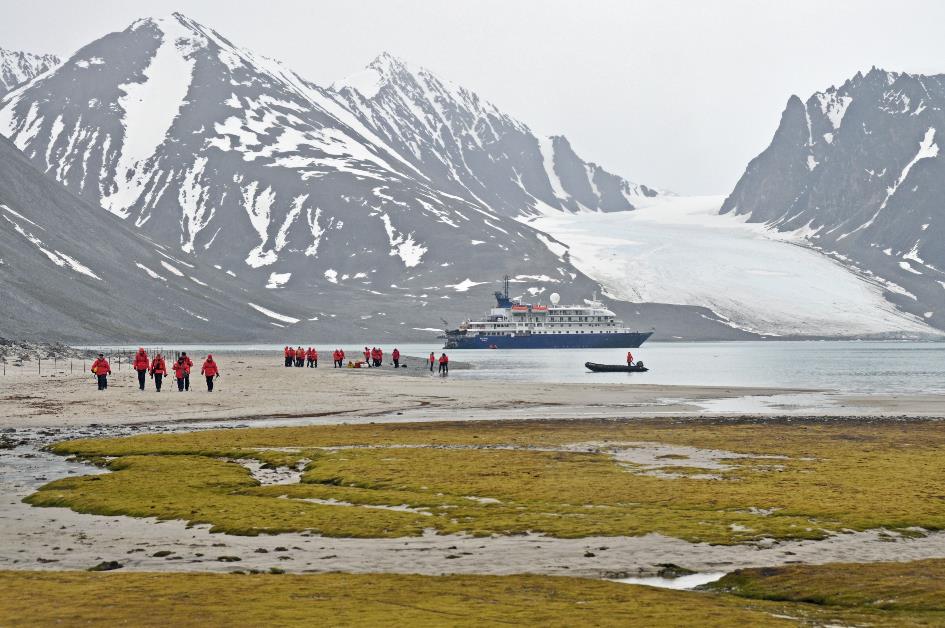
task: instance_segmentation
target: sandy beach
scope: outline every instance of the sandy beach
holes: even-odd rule
[[[468,420],[473,419],[626,417],[630,416],[805,413],[834,416],[865,415],[945,416],[945,395],[854,395],[804,389],[650,385],[642,384],[552,384],[463,379],[463,365],[455,364],[449,378],[434,377],[412,357],[408,369],[335,369],[323,362],[318,369],[282,367],[281,356],[254,353],[216,354],[223,373],[211,395],[195,367],[191,392],[178,393],[173,378],[166,379],[161,393],[156,393],[149,378],[144,392],[139,391],[135,374],[126,364],[119,372],[115,364],[107,392],[97,392],[92,374],[81,372],[82,361],[74,360],[71,374],[68,361],[60,361],[55,369],[46,363],[41,375],[30,362],[20,369],[9,368],[0,383],[0,428],[55,427],[201,422],[242,422],[260,426],[287,421],[331,423],[364,420]],[[203,356],[193,356],[198,365]]]

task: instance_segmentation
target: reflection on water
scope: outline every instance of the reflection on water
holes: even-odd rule
[[[786,341],[666,343],[651,342],[633,351],[635,358],[643,361],[651,370],[646,373],[590,373],[583,366],[586,361],[618,364],[625,361],[626,350],[615,349],[519,350],[457,350],[449,352],[451,359],[473,363],[476,369],[451,372],[452,379],[496,379],[550,382],[653,384],[811,388],[863,393],[916,392],[945,392],[945,343],[924,342]],[[198,354],[202,351],[272,351],[277,363],[282,359],[282,347],[274,345],[191,345],[174,347]],[[441,343],[401,344],[398,348],[406,355],[425,357],[430,351],[441,352]],[[349,342],[341,347],[355,352],[361,348]],[[323,351],[336,343],[318,345]],[[393,344],[383,347],[388,354]]]
[[[699,573],[682,576],[675,578],[651,577],[637,577],[625,578],[617,580],[617,582],[628,584],[644,585],[677,590],[691,589],[701,585],[717,581],[725,575],[725,572],[712,572],[710,573]]]

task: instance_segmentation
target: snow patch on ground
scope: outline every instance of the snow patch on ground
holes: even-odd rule
[[[399,233],[392,225],[390,218],[387,214],[381,214],[380,216],[387,234],[391,248],[390,255],[400,257],[408,269],[417,266],[428,249],[423,245],[414,241],[412,232],[406,235]]]
[[[291,324],[298,323],[300,319],[281,314],[250,302],[248,305],[259,312],[269,317],[279,321]]]
[[[883,285],[862,279],[836,261],[800,245],[798,236],[780,234],[731,214],[718,215],[723,197],[667,197],[651,199],[650,205],[628,212],[567,214],[561,213],[530,219],[529,224],[568,244],[572,262],[583,272],[603,285],[615,299],[702,306],[729,320],[732,326],[765,334],[849,335],[893,331],[933,331],[918,318],[902,312],[882,297]]]
[[[489,282],[476,282],[472,280],[468,278],[457,284],[448,284],[444,287],[451,288],[458,292],[467,292],[469,289],[478,285],[482,285]]]
[[[136,261],[135,265],[144,271],[153,279],[161,280],[166,282],[167,280],[166,278],[160,275],[146,266]]]
[[[290,279],[292,273],[282,273],[272,272],[265,287],[268,289],[277,289],[283,287]]]

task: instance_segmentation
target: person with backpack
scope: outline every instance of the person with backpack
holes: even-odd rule
[[[449,359],[445,352],[440,355],[439,361],[439,373],[441,377],[447,377],[449,368]]]
[[[144,348],[140,348],[133,359],[133,368],[137,373],[139,388],[142,392],[145,390],[146,377],[150,364],[148,356]]]
[[[110,364],[103,353],[99,353],[97,359],[92,363],[91,372],[96,376],[97,380],[98,390],[101,391],[107,389],[107,376],[111,374]]]
[[[165,361],[162,355],[158,352],[153,359],[150,366],[150,374],[155,383],[156,391],[160,392],[161,390],[163,378],[167,373]]]
[[[214,379],[220,377],[220,372],[218,366],[214,360],[212,354],[208,354],[201,368],[201,373],[205,376],[208,392],[213,392],[214,383]]]

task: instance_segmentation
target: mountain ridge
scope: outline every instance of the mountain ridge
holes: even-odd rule
[[[941,306],[945,263],[945,250],[939,244],[945,236],[945,211],[939,201],[945,193],[945,162],[941,158],[938,145],[945,132],[945,74],[927,75],[891,72],[874,67],[864,75],[861,71],[840,85],[812,94],[805,102],[795,95],[789,99],[770,145],[750,163],[720,211],[746,215],[751,222],[762,222],[780,231],[792,231],[804,236],[810,245],[885,287],[887,298],[904,310],[915,314],[940,329],[945,328],[945,308]]]
[[[8,50],[0,47],[0,97],[20,85],[45,72],[58,66],[62,61],[55,55],[49,54],[36,54],[28,52]]]

